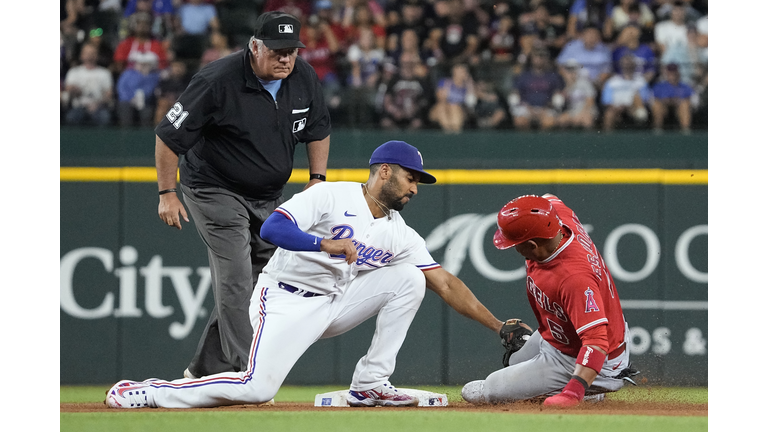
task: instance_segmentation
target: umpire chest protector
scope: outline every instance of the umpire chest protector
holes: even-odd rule
[[[254,75],[250,62],[251,53],[246,49],[211,63],[198,72],[172,108],[155,129],[156,134],[176,153],[184,156],[180,163],[181,182],[190,187],[221,187],[252,199],[270,200],[279,197],[292,172],[296,143],[322,140],[330,134],[330,121],[319,81],[313,68],[300,57],[296,58],[294,69],[288,77],[283,79],[275,100]]]

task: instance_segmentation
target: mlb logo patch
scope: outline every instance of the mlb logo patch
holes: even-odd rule
[[[292,24],[280,24],[279,23],[278,28],[279,33],[294,33],[293,26]]]
[[[307,118],[303,118],[299,120],[298,120],[293,123],[293,133],[295,133],[304,129],[306,125]]]
[[[332,398],[322,398],[321,405],[322,406],[331,406],[332,404]]]

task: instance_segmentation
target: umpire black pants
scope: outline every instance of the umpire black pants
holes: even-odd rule
[[[253,332],[249,315],[250,300],[257,277],[277,247],[259,237],[259,232],[264,221],[284,201],[283,197],[271,201],[251,200],[221,188],[191,188],[181,185],[184,201],[200,236],[207,247],[211,276],[211,286],[215,304],[199,342],[196,352],[188,368],[191,373],[198,377],[224,372],[237,372],[246,370]]]

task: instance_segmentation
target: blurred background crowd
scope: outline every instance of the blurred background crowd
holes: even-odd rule
[[[61,0],[61,125],[116,127],[152,127],[165,115],[194,73],[209,63],[245,48],[259,13],[278,10],[290,13],[302,20],[301,40],[306,46],[298,54],[314,67],[323,85],[334,128],[435,129],[455,134],[468,129],[562,130],[635,130],[688,132],[707,128],[708,61],[707,0]]]

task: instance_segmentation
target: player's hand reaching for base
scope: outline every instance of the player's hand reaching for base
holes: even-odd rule
[[[322,239],[320,247],[321,251],[331,254],[336,255],[344,254],[346,257],[345,261],[350,265],[356,261],[358,257],[356,248],[351,239],[340,239],[336,240],[330,239]]]
[[[179,216],[181,215],[186,222],[189,222],[187,213],[183,205],[175,193],[169,193],[160,195],[160,200],[158,208],[158,214],[161,220],[163,220],[167,225],[175,227],[180,230],[182,229]]]

